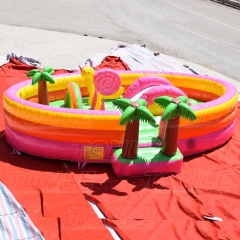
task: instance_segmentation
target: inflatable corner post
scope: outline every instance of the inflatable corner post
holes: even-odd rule
[[[165,109],[164,113],[161,118],[161,121],[167,122],[166,127],[163,138],[163,144],[161,150],[161,151],[165,156],[169,156],[169,157],[173,156],[177,153],[178,149],[177,150],[178,142],[178,136],[180,121],[180,117],[188,119],[192,121],[198,120],[194,112],[191,107],[187,104],[188,100],[188,98],[184,96],[180,96],[176,98],[172,98],[167,96],[162,97],[157,98],[154,100],[161,108]]]
[[[27,75],[29,79],[8,88],[3,95],[3,103],[5,134],[8,144],[14,149],[13,153],[21,152],[41,157],[59,160],[74,161],[78,163],[79,168],[83,168],[87,163],[107,163],[112,164],[113,169],[119,177],[130,177],[173,172],[177,174],[181,170],[183,156],[188,156],[218,147],[228,141],[233,134],[236,118],[238,95],[237,89],[230,83],[223,80],[199,75],[154,71],[115,71],[107,69],[96,71],[90,66],[85,66],[81,71],[81,76],[77,73],[51,76],[54,70],[49,67],[31,70]],[[125,89],[124,97],[122,96]],[[117,108],[113,107],[113,103]]]
[[[38,103],[40,104],[49,105],[48,94],[47,82],[51,83],[49,84],[54,84],[55,82],[52,76],[53,72],[54,74],[54,69],[50,67],[44,67],[42,70],[34,69],[30,71],[27,73],[27,77],[32,77],[32,85],[38,84]]]
[[[138,156],[137,151],[138,153],[138,149],[139,127],[139,121],[143,121],[151,123],[155,123],[155,120],[152,114],[146,107],[146,100],[142,99],[139,99],[133,102],[131,100],[123,98],[124,99],[114,100],[113,103],[117,108],[123,112],[122,116],[120,120],[120,125],[125,125],[126,123],[126,130],[125,132],[123,146],[121,151],[123,152],[121,154],[124,158],[129,159],[136,159]]]
[[[142,107],[147,102],[142,99],[140,99],[135,102],[125,99],[117,100],[113,102],[123,113],[122,117],[120,120],[120,124],[127,124],[123,145],[122,149],[115,150],[115,157],[113,167],[114,171],[119,177],[142,176],[146,173],[146,162],[150,170],[152,166],[151,173],[161,173],[164,165],[168,165],[167,170],[169,172],[180,172],[183,160],[183,156],[177,147],[178,141],[178,136],[180,117],[186,118],[192,121],[197,119],[193,110],[187,105],[188,99],[186,96],[181,96],[176,98],[166,97],[162,96],[153,100],[161,107],[165,109],[165,111],[162,117],[162,121],[168,122],[167,123],[163,140],[163,145],[158,148],[146,147],[141,148],[141,155],[137,155],[138,147],[139,125],[139,119],[149,123],[155,121],[150,111]],[[139,105],[142,101],[142,106]],[[172,160],[171,164],[168,163]],[[143,164],[145,167],[141,167]]]

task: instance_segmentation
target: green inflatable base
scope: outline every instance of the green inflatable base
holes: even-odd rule
[[[160,175],[168,173],[178,173],[181,171],[183,160],[183,156],[178,148],[176,155],[170,157],[163,155],[160,151],[162,147],[147,147],[145,148],[138,148],[138,157],[135,159],[129,159],[125,158],[121,155],[122,153],[122,149],[115,149],[112,164],[113,169],[116,175],[121,178],[126,177],[141,177],[153,175]]]

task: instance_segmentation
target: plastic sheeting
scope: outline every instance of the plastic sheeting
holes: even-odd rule
[[[44,238],[38,229],[34,225],[22,207],[17,201],[13,195],[5,185],[0,181],[0,239],[27,239],[40,240],[44,240]]]
[[[93,65],[94,68],[100,65],[101,69],[105,65],[104,61],[105,57],[109,56],[120,57],[122,61],[126,64],[130,70],[145,70],[162,71],[166,71],[188,73],[192,73],[192,71],[181,64],[172,58],[166,55],[162,54],[157,54],[148,48],[142,47],[136,44],[131,44],[124,47],[119,46],[110,49],[107,53],[97,54],[92,57],[86,61],[86,64],[90,64],[90,61]],[[119,68],[122,69],[124,68]]]

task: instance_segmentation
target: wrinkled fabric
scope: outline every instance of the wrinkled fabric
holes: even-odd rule
[[[33,223],[21,205],[17,201],[13,195],[5,185],[0,181],[0,224],[1,228],[0,229],[0,239],[17,239],[21,240],[22,239],[43,240],[45,239],[40,232]]]
[[[41,65],[41,62],[39,60],[24,56],[14,53],[10,53],[8,54],[7,55],[7,59],[9,62],[11,58],[15,58],[16,59],[20,62],[28,65],[32,65],[38,67],[42,66]]]
[[[161,239],[209,239],[213,240],[218,239],[240,239],[240,190],[239,186],[240,180],[240,110],[238,107],[237,116],[237,122],[233,136],[226,144],[213,150],[185,158],[181,173],[175,175],[169,174],[165,174],[161,176],[148,176],[140,178],[120,179],[115,176],[110,165],[89,164],[82,170],[81,174],[74,174],[75,180],[81,190],[98,205],[109,221],[118,228],[131,239],[146,239],[150,240]],[[223,221],[215,221],[207,220],[204,216],[217,217]],[[69,171],[73,170],[70,164]]]
[[[24,64],[32,66],[39,67],[41,66],[41,62],[39,60],[32,58],[20,55],[20,54],[13,53],[9,53],[9,54],[2,56],[0,56],[0,66],[1,66],[10,62],[11,62],[11,58],[12,60],[13,58]]]
[[[100,65],[104,58],[108,56],[112,56],[119,57],[127,64],[130,70],[147,70],[173,72],[194,73],[185,67],[174,59],[164,54],[156,53],[148,48],[142,47],[136,44],[130,44],[125,46],[119,46],[111,48],[108,52],[104,53],[97,54],[93,56],[84,63],[87,65],[92,64],[93,67]]]
[[[77,163],[74,164],[76,172],[69,172],[63,161],[55,161],[25,154],[17,155],[11,155],[12,149],[7,143],[4,134],[4,124],[2,112],[0,110],[0,180],[11,192],[22,208],[17,208],[25,211],[36,228],[31,228],[32,231],[39,228],[40,232],[36,232],[35,238],[27,238],[30,239],[36,239],[40,240],[42,236],[48,240],[80,240],[78,239],[95,240],[104,239],[109,240],[113,238],[105,226],[95,213],[74,181],[73,175],[78,174]],[[3,96],[5,90],[12,85],[22,81],[27,80],[26,73],[35,67],[24,64],[15,59],[10,59],[12,61],[0,67],[0,95]],[[14,219],[17,224],[26,219],[23,217],[19,218],[8,216],[0,219],[0,232],[2,228],[10,231],[6,234],[15,234],[8,229],[10,224]],[[61,74],[73,72],[72,71],[63,69],[56,69],[54,74]],[[17,238],[3,237],[0,236],[1,240],[19,239]],[[0,109],[3,108],[2,102],[3,98],[0,96]],[[15,208],[11,208],[13,213]]]
[[[237,120],[233,137],[224,145],[210,151],[185,158],[181,173],[175,175],[167,174],[160,176],[147,176],[142,178],[122,179],[117,178],[113,172],[110,164],[88,164],[83,170],[78,170],[76,163],[57,161],[50,160],[24,154],[13,156],[9,154],[12,149],[7,145],[4,135],[0,134],[0,177],[2,181],[14,194],[31,218],[33,222],[46,239],[63,240],[78,240],[80,235],[83,239],[113,239],[110,235],[84,198],[82,193],[98,205],[106,217],[107,224],[117,229],[118,233],[125,239],[151,240],[160,239],[185,239],[189,240],[208,239],[212,240],[223,239],[236,240],[240,239],[240,190],[239,186],[240,178],[240,111],[238,107],[237,114]],[[0,90],[1,96],[5,89],[15,83],[26,79],[26,70],[16,70],[6,67],[0,69]],[[221,218],[223,222],[207,220],[204,216],[209,216]],[[0,120],[0,129],[3,130],[3,120]],[[2,98],[0,104],[2,109]]]
[[[95,70],[99,70],[105,68],[116,70],[130,70],[130,69],[126,63],[119,57],[112,56],[108,56],[104,58],[100,65],[96,66],[95,69]]]

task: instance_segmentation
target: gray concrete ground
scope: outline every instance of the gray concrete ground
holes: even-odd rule
[[[21,54],[22,55],[40,60],[43,66],[51,66],[55,68],[74,68],[78,66],[78,64],[83,65],[88,58],[98,53],[103,53],[107,51],[111,48],[120,44],[126,44],[122,42],[91,37],[87,37],[75,34],[65,33],[53,31],[38,29],[23,27],[9,26],[0,24],[0,30],[1,34],[0,41],[0,56],[5,55],[12,52]]]
[[[22,27],[2,25],[0,23],[0,30],[1,34],[0,43],[1,46],[0,51],[0,56],[5,55],[12,52],[21,54],[21,55],[41,60],[42,66],[51,66],[55,68],[61,68],[78,69],[78,64],[83,65],[88,58],[98,53],[105,53],[111,48],[116,46],[119,44],[127,44],[124,42],[102,39],[74,34],[45,30]],[[240,83],[226,76],[202,66],[197,64],[195,64],[179,58],[171,57],[179,62],[187,65],[192,68],[200,74],[212,76],[226,80],[234,84],[240,92]]]
[[[196,63],[240,81],[240,72],[239,68],[240,56],[240,49],[239,45],[240,39],[240,11],[208,0],[153,0],[149,1],[141,0],[123,0],[119,1],[107,0],[98,1],[94,0],[44,0],[40,1],[36,0],[0,0],[0,23],[21,26],[26,26],[36,28],[75,33],[81,35],[85,34],[96,37],[101,36],[106,39],[110,39],[132,43],[146,44],[150,48],[157,51],[189,61]],[[70,40],[66,41],[62,40],[63,45],[70,46]],[[51,56],[51,50],[46,52]],[[98,52],[98,49],[94,49],[94,53]],[[37,40],[34,36],[28,37]]]

